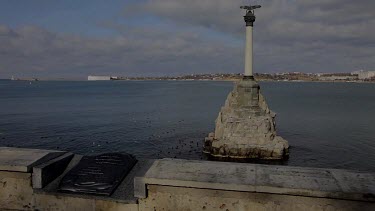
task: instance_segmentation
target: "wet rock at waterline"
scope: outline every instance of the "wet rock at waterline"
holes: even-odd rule
[[[241,80],[235,84],[234,90],[230,93],[216,120],[216,125],[215,132],[210,134],[205,140],[204,148],[204,152],[215,157],[245,158],[264,159],[283,159],[287,157],[289,153],[289,146],[287,141],[276,134],[275,119],[275,113],[270,110],[264,98],[260,92],[260,88],[257,82],[253,80]]]

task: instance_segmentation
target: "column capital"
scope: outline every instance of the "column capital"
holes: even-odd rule
[[[253,27],[253,25],[256,19],[255,15],[252,13],[254,12],[248,11],[246,15],[244,17],[245,23],[246,21],[246,26],[250,26]]]

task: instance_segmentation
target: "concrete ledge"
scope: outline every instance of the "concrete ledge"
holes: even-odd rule
[[[204,189],[166,186],[154,185],[148,185],[148,198],[139,200],[139,210],[198,210],[211,211],[224,210],[269,211],[277,210],[280,211],[332,211],[336,210],[351,211],[360,211],[375,210],[375,202],[369,202],[323,198],[298,196],[275,194],[247,192]]]
[[[0,171],[6,171],[27,172],[31,172],[33,167],[42,163],[46,162],[63,154],[67,152],[49,150],[29,149],[20,148],[16,148],[0,147]]]
[[[58,177],[63,173],[70,162],[74,155],[73,153],[66,153],[59,157],[53,159],[47,162],[40,165],[34,167],[33,169],[32,178],[32,182],[33,188],[38,188],[38,189],[42,188],[52,181]]]
[[[193,161],[173,159],[156,160],[144,177],[135,178],[135,196],[141,198],[147,198],[147,192],[146,187],[149,185],[155,185],[179,187],[207,189],[261,193],[277,194],[299,196],[327,198],[373,202],[375,201],[375,174],[371,173],[359,172],[343,170],[282,166],[263,165],[239,163],[233,163],[202,161]]]

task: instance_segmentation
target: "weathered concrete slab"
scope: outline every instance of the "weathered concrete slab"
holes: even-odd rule
[[[139,210],[193,210],[216,211],[234,210],[243,211],[318,211],[362,211],[375,210],[375,202],[369,202],[350,200],[342,200],[326,198],[310,197],[289,195],[261,193],[204,189],[166,186],[154,185],[148,185],[148,197],[144,199],[139,199]]]
[[[363,172],[359,172],[340,170],[336,170],[334,169],[330,171],[333,176],[344,193],[349,194],[362,194],[364,199],[365,198],[372,199],[372,201],[375,201],[375,181],[375,174],[371,173]]]
[[[144,177],[135,178],[135,196],[141,198],[146,198],[146,185],[158,185],[180,187],[210,189],[259,193],[282,194],[287,195],[317,197],[351,200],[369,201],[375,202],[375,174],[333,169],[327,169],[296,167],[265,165],[238,163],[213,162],[207,161],[194,161],[171,159],[156,160]]]
[[[67,153],[65,154],[40,165],[34,167],[33,169],[32,178],[32,182],[33,188],[42,188],[55,179],[63,173],[70,162],[74,155],[73,153]]]
[[[208,189],[229,190],[256,191],[255,187],[247,185],[255,183],[256,175],[256,165],[246,165],[239,163],[210,162],[208,161],[193,161],[174,159],[164,159],[160,160],[156,160],[144,177],[139,177],[135,178],[135,196],[139,198],[146,198],[146,190],[145,188],[147,184],[152,184],[182,187],[204,188]]]
[[[31,172],[33,167],[40,164],[48,161],[61,155],[65,153],[65,152],[60,151],[46,150],[32,149],[16,148],[0,147],[0,171],[8,171],[27,172]]]
[[[33,198],[33,190],[31,186],[31,174],[24,172],[20,172],[0,171],[0,211],[8,209],[11,210],[31,210],[30,204]]]
[[[139,160],[137,163],[128,174],[114,192],[111,196],[111,198],[124,203],[136,203],[138,199],[134,195],[134,178],[137,177],[141,177],[145,175],[145,174],[152,165],[154,161],[155,160]]]

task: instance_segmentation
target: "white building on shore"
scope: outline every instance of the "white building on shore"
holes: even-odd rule
[[[375,77],[375,71],[365,71],[360,73],[359,72],[358,76],[360,80],[367,79],[371,79],[369,78]]]
[[[112,79],[112,77],[110,76],[88,76],[88,81],[108,81]]]
[[[369,79],[373,77],[375,77],[375,71],[365,71],[361,70],[359,71],[355,71],[350,74],[357,75],[358,75],[358,79],[362,80]]]

